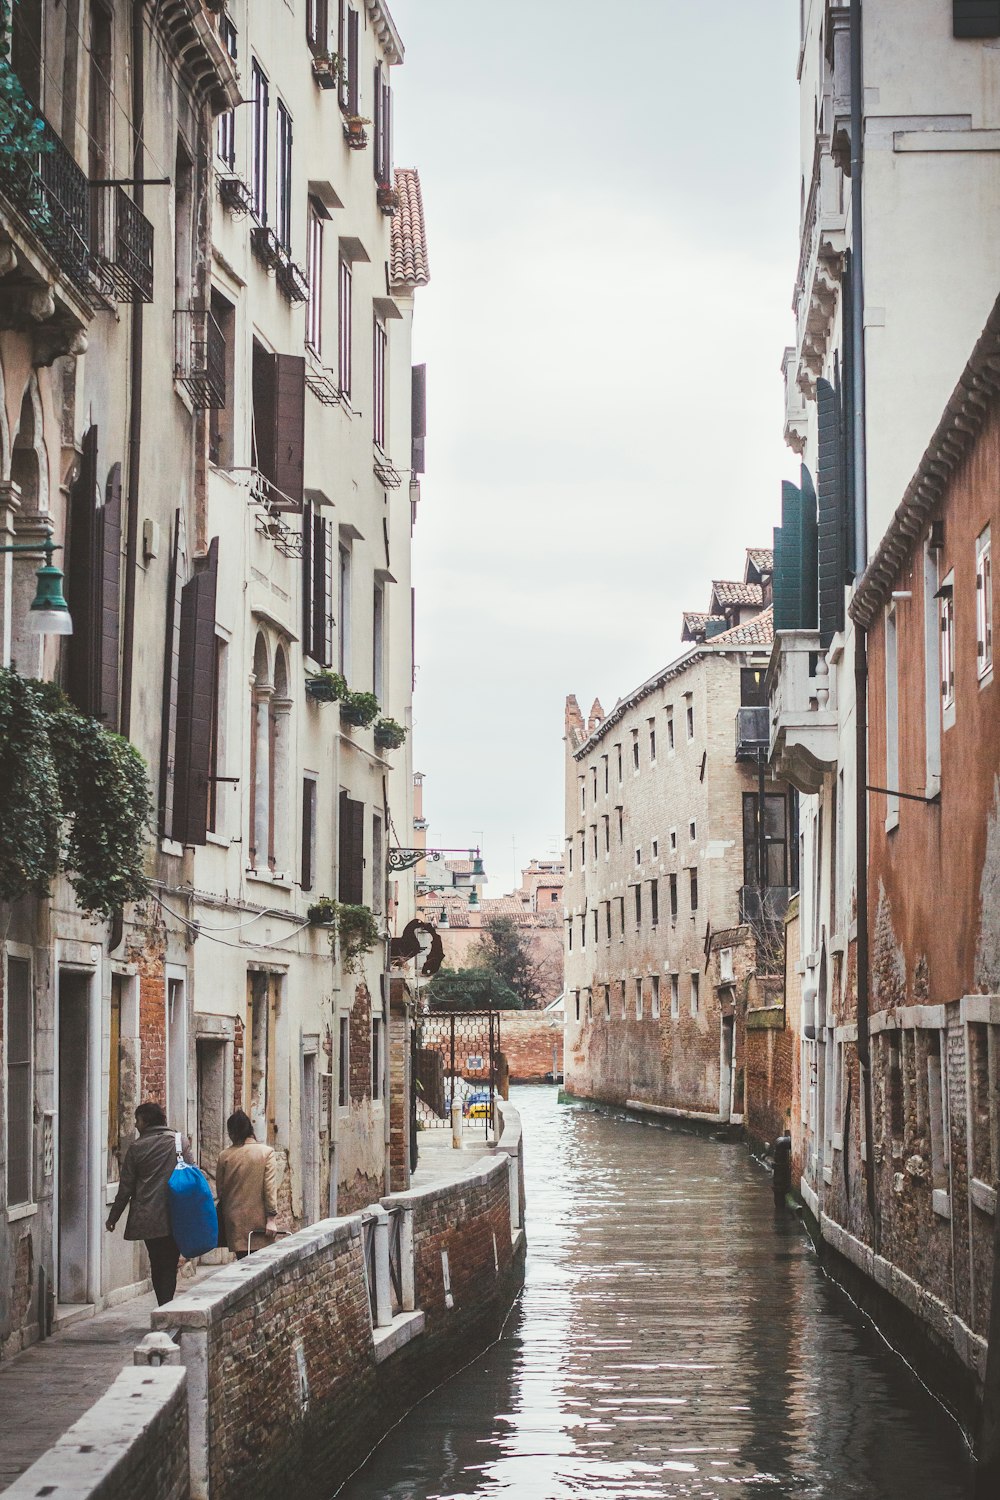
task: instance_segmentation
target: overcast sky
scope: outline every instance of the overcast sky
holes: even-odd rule
[[[389,0],[406,49],[405,65],[394,70],[396,162],[421,172],[432,280],[417,296],[415,359],[428,361],[428,460],[415,541],[417,686],[413,762],[424,774],[430,846],[482,844],[493,897],[511,888],[522,863],[562,848],[565,695],[575,691],[585,714],[596,695],[606,708],[679,652],[680,611],[707,608],[711,578],[741,576],[745,545],[769,545],[782,479],[797,471],[782,441],[781,352],[794,335],[790,301],[797,257],[799,179],[795,71],[798,12],[793,0],[718,0],[712,5],[668,0]]]

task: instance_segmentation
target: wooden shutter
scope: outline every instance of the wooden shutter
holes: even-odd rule
[[[817,551],[818,619],[821,646],[827,649],[834,634],[844,629],[845,539],[845,509],[842,462],[843,457],[840,404],[836,391],[828,381],[820,378],[817,383],[818,432],[817,501]]]
[[[798,566],[800,575],[801,623],[798,628],[807,630],[816,629],[818,625],[817,581],[817,497],[811,474],[805,465],[800,465],[801,521],[798,558]]]
[[[306,501],[303,507],[301,531],[302,543],[302,651],[305,656],[314,656],[313,625],[314,606],[313,591],[313,557],[312,553],[314,508],[311,502]]]
[[[355,115],[359,113],[359,15],[353,8],[348,10],[347,64],[348,68],[348,112]]]
[[[89,428],[83,439],[80,469],[70,495],[69,547],[66,568],[67,599],[73,622],[73,634],[69,637],[66,692],[81,713],[98,715],[100,703],[99,645],[102,596],[99,560],[100,529],[97,500],[98,429],[96,425]]]
[[[334,542],[334,527],[332,521],[326,519],[323,523],[325,538],[324,552],[325,564],[324,592],[325,604],[323,659],[323,666],[332,667],[334,663],[334,564],[337,553]]]
[[[857,389],[858,363],[854,346],[852,274],[851,266],[852,252],[847,249],[842,279],[843,305],[842,315],[843,337],[843,361],[842,366],[843,388],[841,407],[841,434],[845,513],[845,583],[852,581],[855,576],[856,529],[853,436],[855,404],[855,393]]]
[[[101,565],[100,652],[100,717],[107,728],[117,730],[119,722],[119,690],[121,551],[121,464],[116,462],[108,476],[100,522],[101,543],[100,560]]]
[[[382,167],[380,181],[391,184],[392,179],[392,132],[391,109],[391,86],[385,82],[382,89],[381,134],[382,138]]]
[[[809,471],[803,465],[801,489],[787,481],[782,483],[782,525],[774,531],[774,569],[773,582],[775,630],[802,630],[816,628],[816,500]]]
[[[208,823],[209,779],[212,772],[213,718],[216,698],[215,685],[217,658],[215,627],[218,560],[218,538],[213,538],[207,558],[182,590],[176,748],[174,837],[185,844],[205,844]]]
[[[173,835],[175,777],[175,759],[180,629],[180,591],[179,576],[180,554],[180,510],[175,513],[174,535],[168,577],[163,684],[159,792],[159,829],[161,836],[169,838]]]
[[[411,375],[411,473],[422,475],[425,471],[426,405],[426,364],[412,366]]]
[[[351,798],[345,790],[340,792],[338,898],[343,904],[358,905],[363,904],[364,884],[364,803]]]
[[[382,116],[383,93],[381,63],[374,66],[373,85],[373,172],[377,182],[382,182],[383,138],[384,122]]]
[[[274,359],[274,472],[271,478],[277,489],[300,510],[303,502],[303,481],[305,386],[305,361],[302,355],[275,354]]]
[[[953,35],[957,38],[979,38],[1000,36],[1000,0],[953,0]]]

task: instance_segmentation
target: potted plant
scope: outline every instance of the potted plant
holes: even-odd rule
[[[373,950],[382,937],[374,914],[367,906],[343,904],[327,896],[322,896],[306,910],[310,925],[329,929],[331,948],[339,941],[341,961],[345,972],[356,973],[364,955]]]
[[[344,121],[344,130],[348,145],[353,149],[363,149],[367,144],[367,137],[364,127],[372,121],[368,118],[355,114],[346,114]]]
[[[380,748],[390,750],[400,749],[406,739],[407,729],[392,718],[380,718],[376,723],[374,729],[374,736],[375,744]]]
[[[395,212],[399,205],[399,196],[397,191],[391,183],[381,181],[377,186],[377,205],[384,214],[391,215]]]
[[[343,65],[339,53],[328,51],[314,53],[312,60],[312,70],[314,78],[323,89],[328,90],[336,87],[342,75]]]
[[[349,724],[355,727],[365,728],[372,724],[379,712],[380,707],[377,697],[371,692],[355,692],[348,690],[340,699],[341,716]]]
[[[342,700],[348,692],[346,679],[339,673],[324,669],[306,678],[306,694],[316,702],[331,702]]]
[[[331,898],[327,896],[321,896],[317,901],[307,908],[307,919],[312,926],[331,927],[335,924],[337,911],[337,903]]]

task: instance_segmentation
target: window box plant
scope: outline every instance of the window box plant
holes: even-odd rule
[[[311,925],[331,930],[331,948],[336,938],[339,943],[341,963],[346,973],[358,973],[361,959],[375,948],[382,936],[374,913],[367,906],[343,904],[323,895],[307,909],[307,916]]]
[[[251,241],[253,252],[260,261],[270,269],[275,269],[281,264],[282,256],[282,248],[274,231],[265,225],[256,225],[253,229],[251,235]]]
[[[374,736],[375,744],[380,748],[390,750],[399,749],[405,741],[407,733],[407,729],[392,718],[381,718],[376,723],[374,729]]]
[[[348,692],[346,680],[341,674],[324,669],[306,678],[306,694],[315,702],[332,702],[344,699]]]
[[[372,122],[369,118],[354,114],[346,114],[344,121],[344,134],[350,148],[358,150],[363,149],[367,146],[368,138],[364,127]]]
[[[336,88],[342,74],[342,61],[338,53],[329,51],[314,53],[312,60],[312,70],[315,81],[325,90]]]
[[[341,716],[350,725],[360,728],[365,728],[371,725],[379,714],[380,706],[375,694],[366,692],[353,692],[348,690],[340,699]]]
[[[307,302],[309,295],[309,286],[305,270],[290,259],[287,254],[283,254],[282,259],[277,271],[277,280],[279,287],[288,300],[293,303]]]
[[[382,182],[377,185],[377,204],[381,212],[388,216],[392,216],[396,211],[399,205],[399,196],[397,191],[389,182]]]
[[[253,213],[253,196],[250,186],[237,175],[219,175],[218,188],[221,201],[228,211],[236,217],[244,216]]]

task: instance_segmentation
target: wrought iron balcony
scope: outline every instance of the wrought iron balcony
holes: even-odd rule
[[[243,217],[253,212],[254,202],[252,189],[242,178],[235,174],[219,175],[218,182],[219,194],[224,206],[235,217]]]
[[[0,189],[27,222],[39,242],[78,289],[89,295],[93,289],[90,278],[91,254],[90,190],[87,178],[52,127],[45,121],[38,135],[38,149],[29,153],[0,156]]]
[[[293,303],[306,302],[309,296],[309,287],[307,275],[304,269],[293,261],[286,251],[282,248],[276,271],[277,284],[287,300]]]
[[[102,291],[122,304],[136,300],[147,303],[153,301],[153,227],[120,185],[108,183],[91,184],[92,195],[93,256],[95,276]]]
[[[769,709],[765,706],[742,707],[737,711],[736,724],[736,761],[757,761],[762,753],[766,760],[769,746],[770,727],[769,722]]]
[[[178,309],[175,313],[175,378],[187,391],[196,410],[221,409],[226,406],[225,340],[221,327],[207,310]]]

